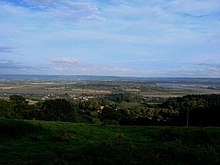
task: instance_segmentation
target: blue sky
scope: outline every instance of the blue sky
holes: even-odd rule
[[[105,0],[0,0],[0,74],[48,74],[71,75],[102,75],[125,76],[150,77],[220,77],[220,0]]]

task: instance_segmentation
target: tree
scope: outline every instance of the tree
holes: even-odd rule
[[[27,104],[27,101],[26,100],[23,96],[19,95],[11,95],[10,98],[10,102],[11,100],[12,104]]]
[[[4,117],[9,113],[10,109],[10,103],[6,100],[0,99],[0,116],[4,116]]]
[[[108,120],[114,120],[120,122],[122,118],[122,116],[120,112],[120,111],[113,109],[112,107],[106,106],[102,111],[102,113],[100,115],[100,119],[101,121]]]
[[[56,99],[54,100],[47,100],[44,102],[43,103],[41,107],[41,111],[40,118],[44,120],[48,120],[55,121],[59,120],[60,121],[74,121],[76,116],[76,112],[74,110],[71,105],[71,103],[64,99]]]
[[[14,95],[10,96],[11,111],[10,114],[14,114],[10,117],[17,118],[26,118],[23,116],[25,116],[29,108],[28,103],[24,97],[20,95]]]

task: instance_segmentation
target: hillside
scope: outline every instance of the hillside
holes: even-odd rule
[[[86,164],[159,164],[220,164],[220,134],[220,128],[178,127],[160,127],[138,126],[121,126],[99,125],[79,124],[59,122],[28,121],[16,120],[9,120],[1,118],[0,121],[0,164]]]

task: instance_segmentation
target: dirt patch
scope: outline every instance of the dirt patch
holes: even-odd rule
[[[15,89],[17,87],[11,86],[0,86],[1,91],[2,90],[6,90]]]

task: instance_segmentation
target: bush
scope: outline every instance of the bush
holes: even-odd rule
[[[29,134],[35,134],[40,132],[44,129],[39,125],[35,125],[31,123],[23,121],[15,120],[1,120],[0,118],[0,137],[14,137],[12,138],[18,137],[25,136]]]
[[[103,124],[112,125],[119,125],[119,122],[115,120],[111,120],[105,119],[107,120],[103,120]]]

